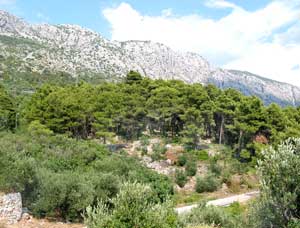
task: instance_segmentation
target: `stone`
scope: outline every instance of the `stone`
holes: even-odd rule
[[[21,219],[22,213],[22,201],[21,194],[19,193],[11,193],[9,194],[8,194],[0,196],[0,222],[3,221],[9,224],[13,224],[17,222]]]
[[[28,221],[26,220],[31,220],[32,217],[31,216],[29,213],[23,213],[22,216],[22,220]]]

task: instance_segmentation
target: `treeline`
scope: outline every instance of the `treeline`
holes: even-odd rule
[[[103,83],[95,86],[90,84],[84,83],[62,87],[58,86],[45,85],[35,92],[26,108],[24,116],[27,122],[38,121],[56,133],[68,134],[76,138],[99,138],[105,143],[115,135],[121,136],[128,140],[137,139],[144,134],[158,135],[164,137],[183,140],[188,147],[197,147],[199,143],[199,138],[213,138],[217,143],[231,145],[237,155],[247,150],[252,156],[255,152],[255,142],[267,144],[276,143],[285,138],[300,135],[300,108],[288,107],[282,108],[275,104],[265,107],[260,99],[243,95],[234,89],[221,90],[212,85],[204,86],[200,84],[188,84],[175,80],[166,81],[162,80],[152,80],[148,78],[143,78],[137,72],[130,72],[122,83]]]

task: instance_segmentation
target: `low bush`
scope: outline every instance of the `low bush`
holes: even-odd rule
[[[142,146],[148,146],[150,143],[149,138],[146,136],[142,136],[140,140]]]
[[[152,196],[153,192],[149,186],[136,183],[125,183],[121,188],[117,196],[111,199],[111,206],[100,201],[96,207],[88,207],[84,216],[85,222],[89,228],[97,228],[101,227],[112,228],[130,228],[134,227],[153,228],[174,228],[179,227],[178,219],[171,203],[169,201],[162,204],[158,204],[152,201]]]
[[[175,176],[175,180],[176,184],[180,187],[184,187],[187,182],[187,176],[185,172],[181,170],[176,170]]]
[[[183,167],[183,165],[184,167],[187,161],[187,159],[186,155],[183,154],[179,156],[178,159],[177,163],[178,165]]]
[[[163,159],[163,156],[166,152],[166,148],[163,146],[159,144],[154,144],[153,147],[153,154],[152,152],[151,157],[153,161],[157,161]]]
[[[195,176],[197,172],[197,163],[193,161],[189,161],[186,163],[186,167],[185,168],[187,176]]]
[[[198,206],[198,207],[193,209],[189,214],[183,215],[181,219],[183,224],[186,226],[203,226],[207,225],[215,227],[230,228],[236,228],[240,227],[238,221],[238,219],[226,213],[223,209],[211,206],[207,206],[203,203]]]
[[[166,153],[167,149],[166,147],[158,143],[156,144],[154,144],[153,147],[153,152],[155,153],[162,154],[162,155]]]
[[[199,156],[197,156],[199,160],[204,161],[208,160],[209,158],[208,152],[205,150],[201,150],[197,152],[197,155]]]
[[[209,171],[217,176],[220,176],[222,171],[222,169],[220,165],[218,164],[217,160],[213,158],[214,159],[211,159],[209,166]]]
[[[204,177],[197,177],[196,184],[195,188],[196,192],[200,193],[205,192],[212,192],[218,189],[220,183],[216,176],[215,175],[210,173],[211,174],[208,174]]]

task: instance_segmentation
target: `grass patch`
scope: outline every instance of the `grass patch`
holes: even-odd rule
[[[179,192],[174,195],[174,200],[176,205],[189,204],[197,203],[202,200],[203,200],[203,195],[200,194],[195,192]]]

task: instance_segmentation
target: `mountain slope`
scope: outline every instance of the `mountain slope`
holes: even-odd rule
[[[50,25],[46,24],[32,25],[4,11],[0,11],[0,72],[6,72],[11,67],[20,72],[38,72],[43,75],[46,72],[66,72],[74,76],[87,77],[96,74],[104,75],[111,80],[117,80],[126,75],[129,70],[136,70],[144,75],[152,78],[175,79],[179,79],[189,83],[201,83],[206,84],[211,83],[221,88],[235,88],[247,95],[255,95],[261,97],[266,104],[276,102],[282,105],[300,105],[300,88],[291,85],[270,80],[250,73],[233,70],[226,70],[213,67],[200,55],[193,53],[183,53],[175,51],[162,44],[145,41],[134,41],[120,42],[110,41],[104,38],[97,33],[79,26],[73,25]]]

